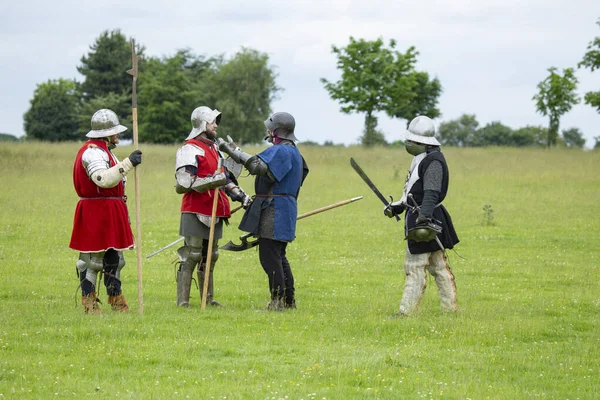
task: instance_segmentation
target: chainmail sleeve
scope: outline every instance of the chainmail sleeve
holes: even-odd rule
[[[442,164],[436,160],[430,163],[424,173],[423,180],[423,185],[424,195],[420,214],[425,217],[430,218],[433,216],[433,211],[439,200],[440,193],[442,188],[443,174],[443,169]]]

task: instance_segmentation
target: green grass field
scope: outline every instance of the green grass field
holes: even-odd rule
[[[363,200],[298,221],[297,238],[287,249],[296,279],[298,310],[281,313],[259,313],[268,301],[268,284],[255,250],[238,253],[221,251],[215,275],[216,297],[226,308],[201,310],[199,293],[194,287],[191,309],[175,308],[175,247],[143,262],[144,315],[138,315],[136,252],[126,252],[127,265],[122,272],[124,292],[133,310],[130,314],[110,313],[103,285],[100,290],[105,315],[93,316],[83,314],[75,269],[78,254],[68,248],[77,197],[72,186],[72,162],[79,144],[0,144],[0,398],[239,399],[600,399],[600,152],[529,149],[444,149],[451,172],[450,190],[445,204],[452,215],[461,243],[448,255],[456,278],[460,311],[453,316],[440,312],[436,286],[431,277],[417,315],[402,319],[390,318],[398,309],[404,282],[403,259],[405,248],[402,224],[383,216],[382,205],[349,165],[349,157],[354,157],[384,194],[399,198],[411,157],[402,149],[376,149],[300,146],[311,170],[298,200],[300,213],[363,194]],[[180,196],[173,191],[175,146],[142,146],[144,161],[140,167],[142,250],[144,256],[178,238]],[[241,212],[235,213],[221,243],[238,238]],[[133,174],[127,189],[131,217],[135,220]],[[252,194],[252,177],[243,177],[242,186]],[[133,148],[125,146],[114,151],[122,159]],[[249,153],[259,152],[260,148],[247,147]]]

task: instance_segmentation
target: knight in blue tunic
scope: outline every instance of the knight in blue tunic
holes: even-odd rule
[[[254,156],[245,153],[231,141],[220,141],[219,149],[230,156],[235,161],[243,165],[255,177],[255,197],[243,216],[239,229],[250,233],[258,239],[260,262],[269,279],[269,286],[271,299],[266,310],[281,311],[286,308],[296,308],[294,280],[291,267],[286,256],[287,244],[294,240],[297,214],[297,200],[301,186],[309,171],[306,163],[295,144],[295,120],[291,114],[284,112],[278,112],[271,115],[264,123],[267,129],[267,140],[274,145]]]

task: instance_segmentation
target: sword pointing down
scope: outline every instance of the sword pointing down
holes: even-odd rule
[[[362,169],[351,156],[350,161],[351,165],[353,168],[370,188],[381,201],[388,207],[390,203],[387,200],[381,193],[370,179]],[[400,216],[392,210],[392,214],[393,213],[397,221],[400,221]]]

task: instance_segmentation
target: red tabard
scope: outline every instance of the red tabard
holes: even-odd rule
[[[202,178],[210,175],[214,175],[218,165],[219,154],[215,144],[208,140],[189,139],[186,143],[202,148],[204,151],[204,157],[196,156],[198,168],[197,169],[197,176]],[[195,191],[191,191],[184,194],[182,201],[181,210],[182,213],[196,213],[211,217],[214,198],[215,188],[201,193]],[[219,199],[217,203],[216,217],[223,217],[227,218],[231,216],[229,200],[223,190],[219,190]]]
[[[101,140],[89,140],[78,150],[73,169],[73,178],[75,190],[80,198],[75,211],[74,224],[69,248],[85,253],[105,251],[111,248],[119,251],[134,248],[134,240],[129,220],[127,207],[123,199],[124,193],[124,186],[123,182],[112,188],[101,188],[91,181],[82,162],[82,155],[88,148],[96,146],[104,150],[109,156],[111,168],[117,161],[109,150],[105,141]]]

